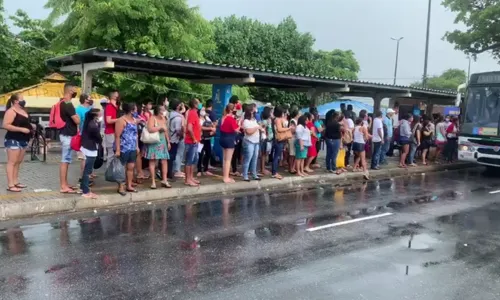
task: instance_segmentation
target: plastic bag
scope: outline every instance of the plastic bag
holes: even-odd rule
[[[337,168],[345,168],[345,157],[346,153],[345,149],[340,149],[337,156],[336,165]]]
[[[125,169],[121,162],[119,158],[116,157],[112,159],[112,160],[105,172],[105,180],[111,182],[117,183],[121,183],[125,182]]]

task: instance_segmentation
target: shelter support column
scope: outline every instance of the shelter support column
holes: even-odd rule
[[[105,69],[114,68],[114,62],[109,59],[108,60],[101,62],[87,63],[74,65],[70,65],[59,68],[63,72],[78,72],[81,74],[82,84],[82,93],[90,94],[92,91],[92,81],[94,72],[101,69]]]
[[[427,102],[426,110],[425,113],[427,116],[431,116],[432,118],[433,107],[434,109],[434,102],[433,104],[432,99],[429,99]]]
[[[374,113],[378,111],[380,111],[381,106],[381,102],[383,98],[383,97],[379,95],[375,95],[373,98],[374,103],[373,107],[373,111]]]
[[[220,121],[222,117],[224,110],[230,99],[232,95],[232,84],[213,84],[212,87],[212,91],[213,109],[219,121],[215,138],[214,139],[213,150],[214,148],[214,154],[218,161],[222,161],[222,149],[219,144],[220,136]]]

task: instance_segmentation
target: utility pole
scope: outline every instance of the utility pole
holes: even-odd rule
[[[400,41],[405,37],[396,38],[392,37],[391,39],[397,42],[397,46],[396,55],[395,63],[394,78],[393,85],[396,85],[397,76],[398,62],[399,53],[399,49]]]
[[[427,73],[428,61],[429,41],[430,30],[431,12],[432,0],[428,0],[428,13],[427,22],[426,41],[425,51],[424,70],[423,79],[422,84],[423,82],[423,87],[427,87]]]
[[[470,78],[471,62],[471,57],[469,54],[468,59],[469,60],[468,67],[467,79],[466,82],[467,86],[468,86]]]

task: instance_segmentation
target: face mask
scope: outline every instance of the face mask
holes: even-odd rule
[[[77,92],[73,92],[71,96],[71,98],[76,98],[77,94]]]
[[[197,108],[199,109],[197,110],[201,110],[203,107],[202,103],[199,103]]]
[[[206,112],[202,110],[201,112],[200,110],[200,115],[201,117],[205,117],[206,116]]]
[[[161,114],[165,117],[167,117],[167,111],[165,111]]]
[[[20,100],[19,103],[20,106],[24,108],[26,104],[26,101],[24,100]]]
[[[450,122],[450,119],[445,119],[445,122]]]
[[[103,117],[101,116],[98,118],[98,122],[102,122],[103,121]]]

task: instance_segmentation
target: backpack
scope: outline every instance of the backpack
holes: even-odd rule
[[[50,111],[49,122],[49,127],[52,128],[61,129],[65,127],[66,123],[61,117],[61,105],[64,101],[65,100],[60,100],[60,101],[52,106]]]
[[[184,135],[183,133],[179,134],[174,130],[172,130],[172,121],[177,118],[182,118],[182,117],[178,115],[175,115],[169,119],[169,124],[168,128],[169,130],[169,134],[170,138],[173,138],[175,134],[176,135],[177,135],[180,141],[183,139]]]

